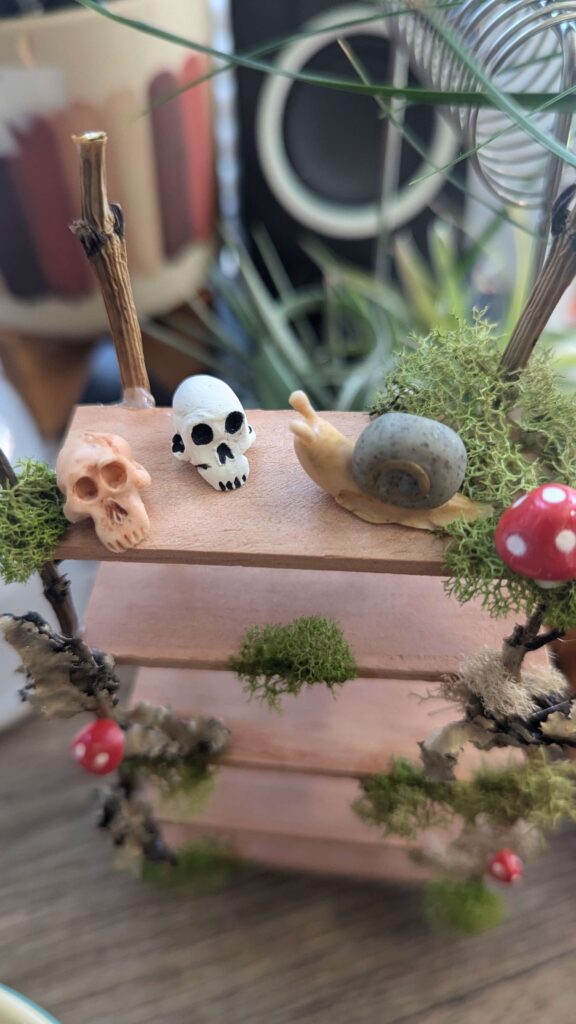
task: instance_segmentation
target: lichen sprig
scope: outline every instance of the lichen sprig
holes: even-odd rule
[[[542,592],[534,582],[513,573],[499,559],[494,548],[493,533],[500,516],[518,496],[540,484],[555,480],[573,487],[576,483],[576,397],[561,391],[548,352],[534,354],[527,367],[512,380],[503,375],[499,363],[503,343],[492,326],[477,312],[472,323],[458,321],[452,330],[435,330],[412,350],[405,350],[370,410],[375,414],[396,410],[441,420],[458,432],[468,451],[468,464],[463,492],[474,501],[494,508],[491,517],[466,524],[460,518],[441,530],[450,539],[445,558],[450,577],[445,586],[462,603],[478,597],[491,614],[499,616],[515,611],[527,615],[542,598]],[[561,630],[576,626],[576,585],[571,582],[546,592],[546,619]]]
[[[488,888],[480,879],[464,880],[438,879],[427,884],[424,894],[424,912],[430,924],[438,927],[454,929],[469,934],[480,934],[498,925],[504,917],[505,905],[501,895]]]
[[[354,805],[356,813],[367,822],[381,827],[386,832],[412,840],[424,829],[434,826],[447,827],[455,817],[472,826],[480,816],[497,828],[510,827],[521,821],[543,830],[555,829],[563,821],[576,819],[576,766],[573,762],[551,761],[543,751],[520,762],[504,766],[483,766],[470,780],[443,782],[430,779],[420,767],[402,759],[396,759],[389,772],[366,777],[361,784],[362,795]]]
[[[20,470],[17,483],[12,485],[8,482],[0,486],[0,576],[5,583],[24,582],[51,560],[67,525],[62,509],[63,498],[58,489],[54,471],[44,463],[31,459],[25,459],[16,464]]]
[[[261,627],[252,627],[246,633],[239,655],[231,659],[230,666],[243,682],[249,695],[267,702],[270,706],[278,708],[282,695],[296,695],[306,686],[321,683],[331,689],[358,675],[353,655],[337,623],[333,620],[317,616],[300,618],[287,625],[271,624]]]

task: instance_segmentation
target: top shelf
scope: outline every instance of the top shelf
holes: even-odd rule
[[[248,453],[251,469],[248,484],[241,490],[223,493],[212,490],[191,465],[176,461],[171,454],[171,409],[133,410],[115,406],[85,406],[77,408],[69,430],[72,435],[86,430],[116,433],[128,440],[136,458],[152,475],[152,485],[141,492],[150,517],[151,531],[148,541],[118,556],[100,545],[90,520],[69,527],[55,555],[59,559],[228,565],[374,572],[419,575],[445,575],[442,540],[430,533],[400,526],[367,524],[341,508],[306,476],[295,457],[289,423],[297,415],[291,411],[251,411],[248,416],[258,438]],[[360,413],[327,413],[326,417],[348,436],[357,437],[369,417]]]

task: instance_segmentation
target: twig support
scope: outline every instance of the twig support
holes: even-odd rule
[[[133,297],[127,261],[123,215],[119,205],[109,203],[107,195],[105,154],[107,137],[104,132],[88,132],[75,138],[80,155],[81,219],[71,224],[71,230],[79,239],[98,279],[107,314],[119,365],[125,404],[137,408],[154,406],[143,354],[141,332]]]
[[[515,327],[501,360],[501,367],[510,377],[526,366],[532,352],[560,299],[576,275],[576,205],[573,201],[576,195],[576,184],[563,191],[554,204],[551,222],[552,245],[547,258],[534,284],[524,309]]]

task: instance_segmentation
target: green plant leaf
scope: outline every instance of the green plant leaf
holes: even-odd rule
[[[522,108],[522,103],[516,94],[504,93],[497,87],[481,65],[467,48],[460,43],[454,32],[435,15],[431,5],[419,6],[419,11],[429,22],[460,62],[473,76],[483,88],[485,96],[491,100],[494,106],[506,114],[530,136],[544,147],[571,166],[576,166],[576,154],[560,143],[552,136],[540,128],[527,117]],[[531,109],[544,105],[557,110],[556,102],[551,96],[547,98],[542,94],[528,94],[532,99]],[[569,89],[560,102],[567,102],[573,111],[576,100],[573,89]]]
[[[421,157],[425,163],[430,165],[430,155],[419,136],[405,123],[404,119],[398,119],[393,112],[392,105],[376,93],[372,95],[383,117],[387,118],[400,131],[404,138]],[[440,174],[449,181],[451,185],[464,195],[468,195],[468,190],[461,180],[451,171],[463,158],[459,156],[444,166],[431,165],[430,173],[418,175],[414,182]],[[503,221],[507,221],[516,227],[530,235],[537,234],[527,226],[522,223],[518,224],[515,218],[510,212],[500,205],[496,205],[481,194],[475,198],[478,203]],[[372,87],[373,83],[365,67],[348,43],[340,40],[340,46],[363,83],[368,87]]]
[[[408,86],[403,88],[380,83],[373,83],[369,86],[351,79],[314,73],[292,72],[278,68],[275,64],[265,62],[239,54],[230,54],[154,26],[141,20],[128,18],[100,5],[96,0],[76,0],[80,5],[124,26],[227,62],[235,66],[242,67],[268,74],[272,73],[290,79],[341,91],[354,92],[360,94],[403,99],[410,103],[443,106],[497,107],[506,111],[515,119],[522,108],[533,109],[544,103],[550,103],[550,110],[572,112],[576,109],[576,99],[572,96],[558,98],[557,93],[504,93],[492,85],[486,76],[485,91],[451,90],[447,91]],[[543,144],[557,152],[564,152],[569,155],[571,164],[576,161],[565,147],[555,148],[553,140],[532,126],[532,130]]]

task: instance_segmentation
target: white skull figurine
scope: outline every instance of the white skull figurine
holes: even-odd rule
[[[195,375],[184,380],[177,389],[173,398],[173,422],[175,433],[172,440],[172,450],[177,459],[191,462],[201,476],[217,490],[224,491],[238,489],[246,483],[249,475],[249,465],[245,453],[255,440],[255,433],[248,423],[242,405],[233,391],[225,382],[208,375]]]

